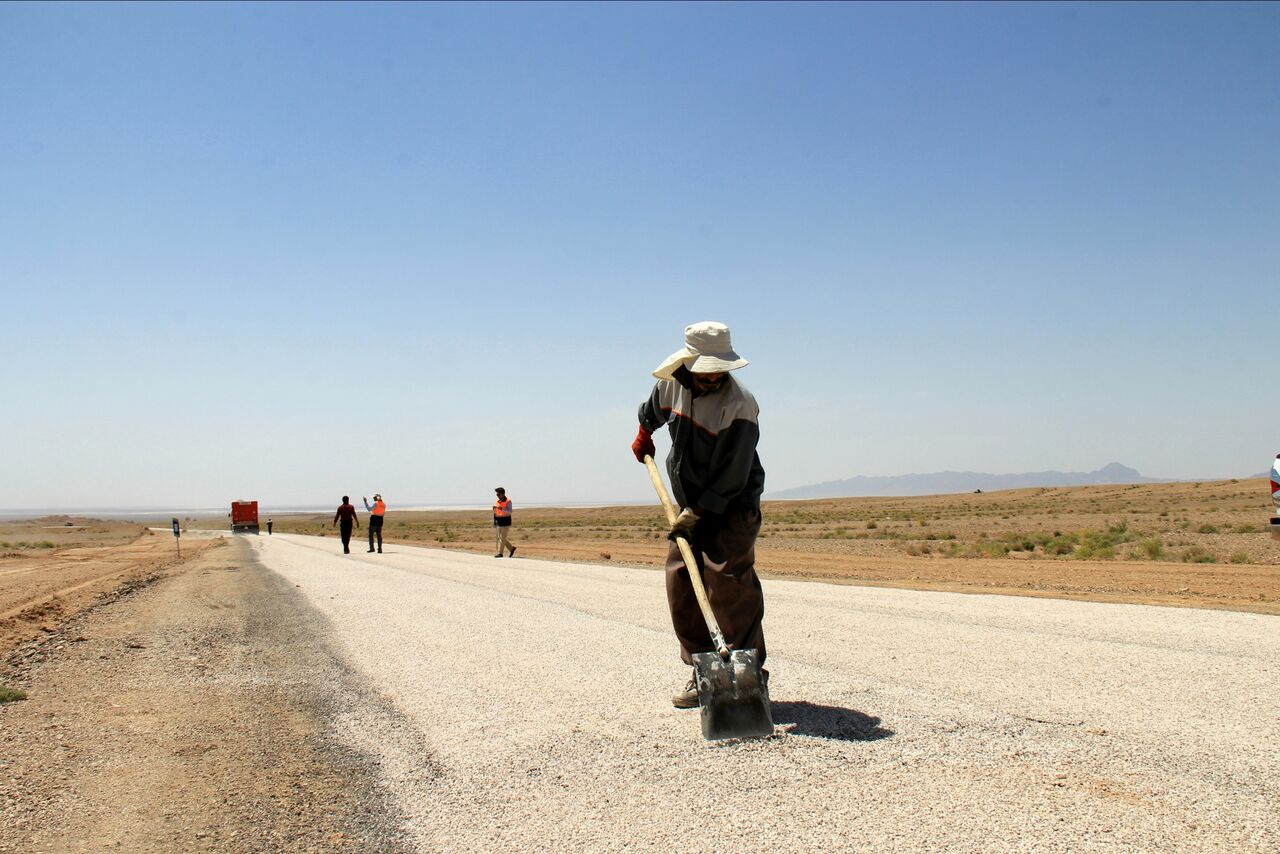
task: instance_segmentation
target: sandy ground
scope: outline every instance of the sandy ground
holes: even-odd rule
[[[1214,608],[1280,614],[1280,545],[1266,533],[1271,506],[1267,480],[1035,489],[915,498],[843,499],[765,503],[757,566],[763,576],[944,591],[996,593],[1110,602]],[[641,566],[659,566],[666,555],[660,508],[639,506],[580,509],[520,509],[518,501],[513,538],[521,557]],[[492,530],[487,512],[396,512],[393,505],[386,522],[386,540],[493,555]],[[335,536],[330,517],[275,515],[277,531]]]
[[[26,688],[28,699],[0,706],[0,851],[43,852],[263,852],[406,851],[399,815],[375,783],[375,770],[367,758],[334,741],[334,719],[356,712],[374,721],[387,717],[371,689],[334,657],[325,643],[327,627],[291,586],[253,561],[246,541],[222,541],[146,587],[138,587],[12,653],[0,670],[3,680]]]
[[[334,644],[400,715],[394,728],[352,712],[338,726],[352,747],[375,755],[418,850],[693,850],[1274,851],[1280,844],[1280,726],[1273,709],[1280,692],[1280,625],[1275,617],[1225,612],[765,581],[777,735],[764,741],[710,746],[699,738],[697,713],[671,709],[668,693],[684,680],[665,612],[660,575],[652,570],[503,559],[394,545],[383,554],[341,556],[330,539],[277,536],[254,541],[263,562],[293,584],[327,618]]]
[[[164,574],[179,563],[173,536],[162,535],[137,524],[58,516],[23,522],[0,523],[0,655],[31,638],[53,631],[62,623],[122,587],[130,587]],[[185,545],[189,557],[207,545],[209,540],[190,539]]]

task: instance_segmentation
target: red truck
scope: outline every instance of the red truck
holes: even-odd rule
[[[236,534],[240,532],[258,534],[259,530],[258,501],[242,501],[231,502],[231,531]]]

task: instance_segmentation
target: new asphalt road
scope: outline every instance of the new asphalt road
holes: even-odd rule
[[[299,606],[318,609],[325,636],[315,638],[349,668],[366,695],[335,721],[336,738],[369,757],[421,850],[734,851],[924,850],[1043,851],[1280,851],[1280,618],[1239,613],[925,592],[781,581],[765,581],[775,735],[765,740],[708,744],[699,737],[698,712],[672,709],[668,697],[686,681],[667,617],[661,574],[652,570],[507,559],[390,544],[384,554],[341,555],[336,539],[278,535],[248,540],[259,561],[297,587]]]

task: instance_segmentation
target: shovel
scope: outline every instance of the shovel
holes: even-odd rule
[[[685,538],[677,536],[675,541],[684,560],[695,595],[716,651],[692,654],[701,711],[702,736],[707,740],[772,736],[773,728],[767,684],[762,681],[758,650],[730,650],[711,608],[692,549]],[[677,514],[652,456],[645,455],[644,461],[667,516],[669,524],[674,524]]]

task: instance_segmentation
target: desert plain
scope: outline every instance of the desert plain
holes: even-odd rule
[[[762,576],[850,584],[1225,609],[1280,614],[1280,545],[1266,532],[1270,503],[1267,479],[1222,481],[1023,489],[985,493],[895,498],[850,498],[764,502],[756,566]],[[660,507],[654,506],[518,509],[512,535],[519,557],[661,567],[668,552]],[[387,540],[492,555],[493,534],[487,511],[396,512],[391,504],[384,534]],[[275,516],[275,531],[336,537],[331,515]],[[363,528],[354,536],[352,549],[364,550]]]

